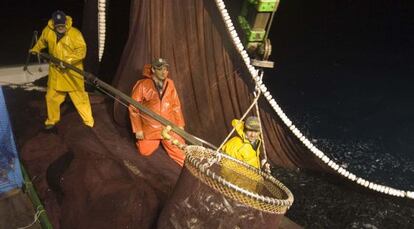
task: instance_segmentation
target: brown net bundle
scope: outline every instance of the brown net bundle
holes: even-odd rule
[[[264,228],[277,228],[283,215],[293,203],[293,195],[283,184],[271,176],[229,156],[221,154],[200,146],[186,146],[186,161],[173,193],[158,219],[158,228]]]

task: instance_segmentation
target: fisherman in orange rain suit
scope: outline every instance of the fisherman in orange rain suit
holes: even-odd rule
[[[132,98],[154,112],[167,119],[181,128],[184,128],[184,120],[178,95],[173,81],[168,78],[168,65],[165,59],[158,58],[153,61],[151,65],[148,64],[144,66],[143,73],[144,79],[138,80],[132,91]],[[169,156],[181,166],[184,164],[184,153],[177,146],[173,145],[170,141],[162,139],[161,132],[163,128],[162,124],[148,116],[142,113],[137,109],[130,105],[129,110],[132,130],[137,140],[136,144],[140,153],[145,156],[149,156],[159,147],[160,141]],[[185,141],[179,136],[173,133],[173,138],[177,139],[181,144]]]

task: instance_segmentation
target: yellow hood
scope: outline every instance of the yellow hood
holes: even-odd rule
[[[237,133],[243,140],[244,141],[248,141],[245,139],[244,128],[244,121],[242,121],[237,119],[233,119],[231,125],[232,123],[232,125],[235,129]]]

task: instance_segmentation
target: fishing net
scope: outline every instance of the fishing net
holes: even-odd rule
[[[209,149],[198,146],[191,146],[186,149],[187,154],[186,167],[193,175],[212,188],[230,198],[262,211],[279,214],[284,214],[293,202],[293,196],[289,189],[285,187],[282,183],[273,177],[254,168],[242,162],[224,154],[216,154]]]
[[[205,228],[233,228],[237,227],[244,228],[252,227],[257,228],[269,227],[274,228],[278,226],[283,215],[293,203],[293,195],[282,183],[273,177],[227,155],[221,154],[200,146],[187,146],[186,151],[186,161],[173,193],[158,220],[158,228]]]

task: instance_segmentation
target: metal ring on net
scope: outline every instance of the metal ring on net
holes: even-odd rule
[[[225,154],[217,153],[210,149],[205,148],[201,146],[192,146],[185,147],[186,155],[185,166],[191,173],[191,174],[216,191],[234,200],[242,203],[250,207],[263,211],[275,214],[284,214],[292,204],[294,200],[293,195],[289,189],[279,181],[272,176],[229,156]],[[206,166],[210,159],[219,156],[220,160],[215,161],[212,165]]]

